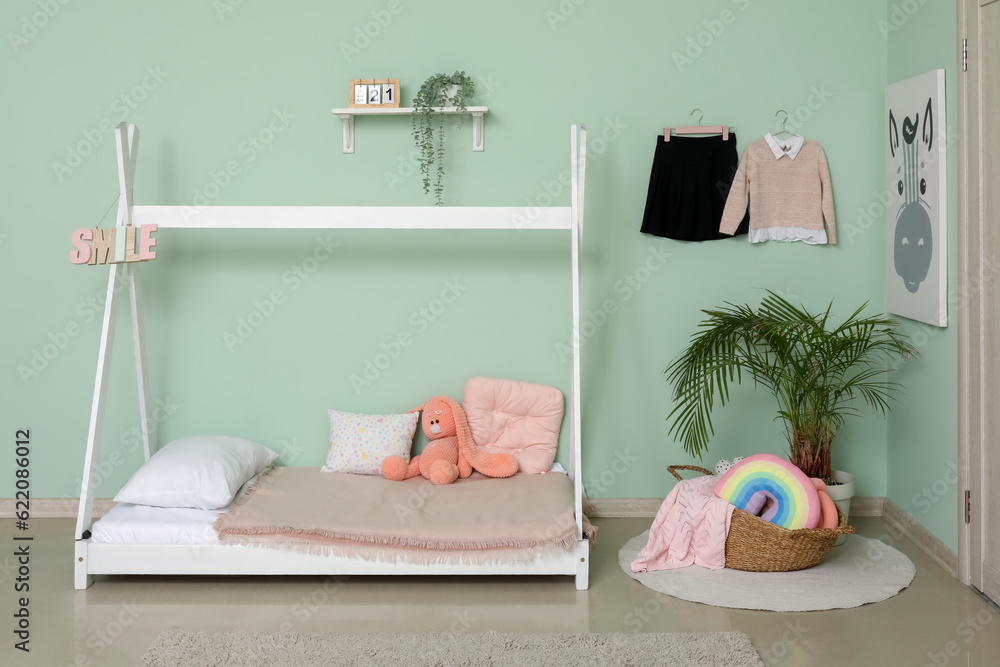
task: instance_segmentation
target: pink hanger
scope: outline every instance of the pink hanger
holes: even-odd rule
[[[700,125],[702,119],[704,114],[700,109],[694,109],[691,113],[692,117],[696,111],[703,113],[699,119],[699,126],[687,126],[677,127],[673,129],[674,133],[678,135],[693,134],[716,134],[721,133],[724,141],[728,141],[730,128],[731,127],[718,125],[712,126],[704,126]],[[671,127],[665,127],[663,134],[665,143],[670,141],[671,131]]]

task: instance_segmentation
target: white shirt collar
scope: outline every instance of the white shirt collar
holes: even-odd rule
[[[779,139],[769,133],[764,136],[776,159],[786,155],[791,159],[794,160],[803,145],[804,140],[801,135],[794,135],[789,139]]]

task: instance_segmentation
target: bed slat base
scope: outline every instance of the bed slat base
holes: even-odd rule
[[[286,550],[232,545],[158,545],[93,543],[88,540],[77,540],[76,545],[75,587],[79,590],[86,589],[93,583],[95,575],[333,575],[342,577],[360,575],[565,575],[575,577],[578,591],[588,588],[589,542],[584,538],[571,550],[562,553],[540,556],[530,561],[481,564],[383,562],[336,556],[324,556]]]

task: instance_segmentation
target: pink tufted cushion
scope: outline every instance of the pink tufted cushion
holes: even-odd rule
[[[516,381],[486,378],[472,378],[465,387],[463,404],[474,440],[481,449],[489,453],[508,452],[518,460],[520,472],[537,474],[547,472],[551,467],[555,457],[563,411],[563,397],[560,391],[553,387]]]

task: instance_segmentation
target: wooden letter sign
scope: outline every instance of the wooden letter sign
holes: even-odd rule
[[[74,264],[84,264],[127,263],[145,261],[156,258],[156,252],[152,249],[156,242],[152,235],[158,229],[156,224],[137,226],[132,225],[112,227],[107,229],[76,229],[71,236],[71,242],[76,249],[70,252],[70,261]]]

